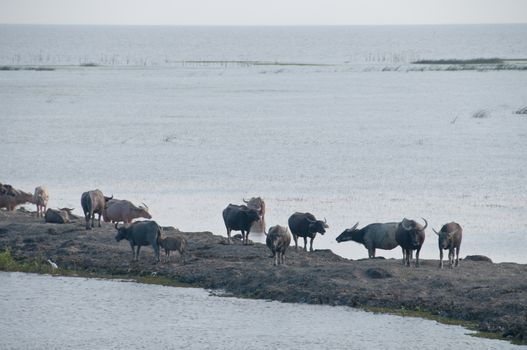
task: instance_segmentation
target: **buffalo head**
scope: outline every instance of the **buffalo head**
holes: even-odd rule
[[[151,219],[152,217],[150,213],[149,215],[149,210],[148,206],[144,203],[142,203],[142,206],[137,207],[139,208],[134,208],[132,209],[138,217],[142,217],[147,219]]]
[[[242,199],[244,203],[246,203],[248,208],[256,210],[258,214],[262,217],[265,215],[265,202],[259,197],[253,197],[249,200]]]
[[[409,220],[405,218],[402,219],[401,225],[403,229],[407,232],[409,237],[411,246],[415,249],[417,249],[420,247],[425,236],[425,230],[428,225],[427,221],[423,218],[422,218],[425,223],[425,227],[413,220]]]
[[[353,227],[345,230],[336,238],[336,240],[338,243],[347,241],[354,240],[355,236],[355,233],[359,231],[357,228],[359,224],[359,222],[357,222]]]
[[[320,233],[320,234],[324,235],[326,231],[327,230],[324,229],[329,228],[326,218],[324,218],[324,221],[318,220],[312,220],[307,218],[307,219],[309,223],[309,232],[313,233],[314,232]]]
[[[439,246],[443,249],[447,249],[452,246],[453,246],[454,235],[459,231],[457,230],[451,232],[439,231],[439,232],[434,229],[433,230],[437,236],[438,235]]]
[[[249,222],[253,222],[260,221],[260,217],[261,218],[259,214],[256,210],[249,208],[244,209],[246,208],[242,209],[242,211],[246,216]]]
[[[116,222],[115,227],[117,230],[117,234],[115,237],[116,241],[118,242],[122,240],[123,239],[127,239],[128,235],[128,233],[126,228],[123,224],[120,228]]]

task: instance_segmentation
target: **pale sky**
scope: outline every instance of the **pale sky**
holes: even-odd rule
[[[394,24],[444,24],[487,23],[527,23],[527,0],[0,0],[0,23],[35,24],[108,24],[149,25],[353,25]]]

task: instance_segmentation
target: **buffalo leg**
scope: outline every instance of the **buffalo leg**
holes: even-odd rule
[[[449,267],[452,268],[453,268],[454,260],[454,248],[453,248],[449,250]]]
[[[95,214],[96,213],[92,213],[91,216],[91,227],[94,228]]]
[[[419,247],[416,252],[416,258],[415,267],[419,267],[420,266],[419,259],[419,255],[421,247]]]
[[[90,217],[89,213],[87,214],[85,213],[86,226],[86,230],[90,230],[91,228],[89,223]]]
[[[228,244],[231,244],[231,229],[227,228],[227,232],[228,240],[227,239]]]
[[[133,256],[132,261],[135,261],[135,249],[134,245],[130,242],[130,246],[132,250],[132,254]]]
[[[406,252],[405,248],[402,248],[402,257],[403,255],[402,261],[403,265],[406,265]]]
[[[139,255],[141,246],[139,244],[137,247],[136,261],[140,260],[139,259]]]
[[[313,252],[313,244],[314,238],[313,236],[310,240],[310,251]]]
[[[98,227],[101,227],[101,213],[99,213],[98,216]]]
[[[293,233],[293,237],[295,244],[295,249],[298,249],[298,236],[294,234]]]
[[[457,268],[459,260],[459,255],[460,247],[458,247],[460,246],[456,247],[456,256],[455,265]]]
[[[307,251],[307,237],[303,237],[304,241],[304,251]]]
[[[159,261],[159,247],[156,243],[152,244],[152,248],[154,248],[154,254],[155,256],[154,257],[157,264]]]
[[[442,251],[441,247],[439,248],[440,252],[440,257],[439,268],[443,268],[443,249]]]
[[[247,246],[248,242],[248,237],[250,232],[250,228],[246,233],[245,238],[245,243]]]

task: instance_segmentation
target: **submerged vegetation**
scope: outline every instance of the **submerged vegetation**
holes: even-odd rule
[[[17,71],[22,70],[41,71],[54,71],[55,69],[51,67],[33,66],[0,66],[0,71]]]
[[[474,70],[480,71],[501,70],[527,70],[527,58],[510,59],[504,58],[476,58],[472,59],[424,59],[411,62],[412,65],[420,65],[423,67],[411,69],[409,70],[416,71],[432,70],[451,71]]]
[[[514,112],[515,114],[522,115],[527,115],[527,106],[523,106],[525,107],[520,108]]]

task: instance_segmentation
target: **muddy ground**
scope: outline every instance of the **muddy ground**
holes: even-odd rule
[[[359,307],[382,307],[423,311],[454,319],[477,322],[480,331],[498,332],[505,337],[527,343],[527,265],[508,263],[495,264],[487,261],[475,261],[463,259],[455,269],[438,269],[438,260],[422,260],[421,268],[404,267],[400,259],[349,260],[336,255],[327,249],[309,253],[289,248],[286,257],[286,265],[275,267],[266,246],[258,243],[244,246],[239,241],[227,246],[224,237],[207,232],[182,232],[170,227],[163,228],[166,236],[178,234],[184,235],[189,243],[185,265],[175,253],[170,263],[155,264],[152,247],[143,247],[139,262],[131,262],[132,254],[128,241],[115,242],[115,227],[104,223],[102,228],[86,231],[82,220],[67,224],[46,224],[33,213],[22,211],[9,212],[1,210],[0,215],[0,252],[8,248],[16,260],[52,259],[61,268],[114,275],[152,275],[163,276],[204,288],[219,289],[236,296],[269,299],[287,302],[310,303]]]

